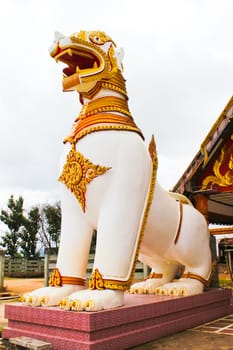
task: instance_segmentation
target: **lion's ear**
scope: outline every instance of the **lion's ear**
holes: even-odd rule
[[[117,48],[116,51],[116,55],[119,59],[121,62],[123,60],[124,54],[124,49],[122,48]]]
[[[123,61],[124,53],[124,49],[122,48],[116,48],[115,51],[115,56],[117,60],[118,69],[119,67],[122,71],[123,70],[122,59]]]
[[[55,43],[61,39],[65,37],[66,36],[62,33],[58,31],[55,31],[54,34],[54,43]]]

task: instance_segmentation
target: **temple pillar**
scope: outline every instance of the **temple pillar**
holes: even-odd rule
[[[216,239],[214,235],[210,235],[210,247],[212,255],[212,260],[213,264],[215,262],[216,264],[214,273],[212,279],[210,287],[219,287],[218,271],[217,260],[217,256]],[[207,222],[208,223],[209,223],[208,210],[208,197],[202,194],[198,194],[194,196],[195,204],[195,208],[203,214]]]
[[[208,197],[202,194],[197,194],[193,196],[195,203],[195,208],[203,214],[206,219],[207,223],[209,223],[208,212]]]

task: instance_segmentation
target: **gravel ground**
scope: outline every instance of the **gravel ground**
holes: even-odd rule
[[[174,335],[159,339],[159,340],[148,343],[137,347],[131,348],[131,350],[192,350],[233,350],[233,336],[229,335],[208,333],[200,332],[196,332],[189,330],[191,331],[186,331],[178,333]]]

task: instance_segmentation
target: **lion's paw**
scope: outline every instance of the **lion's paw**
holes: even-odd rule
[[[72,293],[80,289],[80,286],[66,285],[65,285],[61,287],[44,287],[25,294],[20,298],[20,301],[24,304],[30,306],[36,306],[34,307],[41,306],[55,306],[59,305],[59,301]]]
[[[181,280],[174,282],[168,283],[156,288],[156,294],[160,295],[169,296],[189,296],[193,295],[200,294],[203,292],[203,284],[200,282],[196,280],[190,279],[181,279]]]
[[[85,290],[76,292],[72,294],[67,298],[63,298],[60,302],[60,307],[65,310],[82,311],[97,311],[109,309],[119,307],[123,305],[124,292],[116,290],[111,290],[107,289],[105,290]]]
[[[144,282],[139,282],[132,285],[129,291],[129,293],[134,294],[144,294],[144,290],[146,283],[146,281],[142,281]]]
[[[162,283],[160,279],[148,279],[145,281],[136,283],[133,285],[131,287],[129,292],[132,294],[155,294],[156,292],[156,290]]]

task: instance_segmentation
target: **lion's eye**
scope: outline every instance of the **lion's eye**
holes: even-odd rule
[[[104,43],[104,41],[102,37],[98,35],[92,35],[91,34],[90,39],[92,42],[93,43],[99,45],[105,44]]]
[[[100,44],[101,42],[101,40],[99,36],[94,36],[93,38],[93,42],[97,43],[95,44]]]

